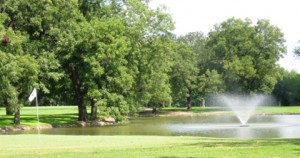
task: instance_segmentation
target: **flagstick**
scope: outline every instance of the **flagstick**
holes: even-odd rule
[[[39,142],[40,140],[40,129],[39,118],[38,105],[38,96],[36,93],[36,103],[37,117],[37,124],[38,136]]]

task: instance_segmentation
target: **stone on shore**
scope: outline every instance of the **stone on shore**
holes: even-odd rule
[[[112,123],[116,123],[116,122],[115,118],[109,117],[105,117],[107,118],[103,118],[104,123],[105,122]]]

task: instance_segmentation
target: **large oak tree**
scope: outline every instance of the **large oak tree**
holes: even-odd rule
[[[254,24],[248,19],[243,20],[232,18],[224,22],[215,26],[213,30],[209,34],[209,40],[207,45],[211,50],[215,57],[212,63],[223,76],[227,90],[227,91],[235,93],[271,93],[276,83],[280,77],[281,73],[278,61],[286,52],[284,36],[280,29],[273,25],[272,26],[268,20],[258,20],[256,24]]]

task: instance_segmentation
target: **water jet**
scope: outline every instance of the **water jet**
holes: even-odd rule
[[[250,118],[254,113],[256,108],[261,105],[268,100],[269,97],[265,95],[252,95],[254,96],[246,95],[238,95],[227,94],[223,95],[217,95],[215,99],[216,100],[218,104],[227,106],[228,107],[232,110],[240,122],[241,123],[240,127],[248,127],[247,123]]]

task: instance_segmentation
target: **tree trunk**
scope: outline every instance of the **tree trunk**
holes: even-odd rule
[[[205,99],[202,99],[202,107],[203,107],[207,106],[205,104]]]
[[[190,110],[192,106],[192,98],[193,97],[189,96],[187,98],[187,109]]]
[[[84,122],[88,121],[87,116],[87,111],[86,106],[82,105],[80,105],[79,107],[78,105],[79,116],[78,117],[78,121],[84,121]]]
[[[192,106],[192,90],[190,89],[188,89],[189,95],[187,98],[187,110],[190,110]]]
[[[91,101],[91,119],[92,121],[96,121],[97,119],[97,106],[96,106],[94,101]]]
[[[278,106],[281,106],[282,104],[281,98],[278,102]]]
[[[152,113],[155,114],[157,113],[157,107],[153,107],[152,109]]]
[[[14,124],[16,125],[20,125],[20,109],[19,107],[15,113],[14,118]]]
[[[87,109],[85,105],[84,104],[84,94],[83,89],[79,76],[78,72],[76,68],[73,64],[70,64],[68,68],[69,68],[70,73],[72,81],[74,92],[75,90],[75,100],[78,106],[78,121],[82,121],[86,122],[88,120],[87,117],[88,117],[87,113]]]

